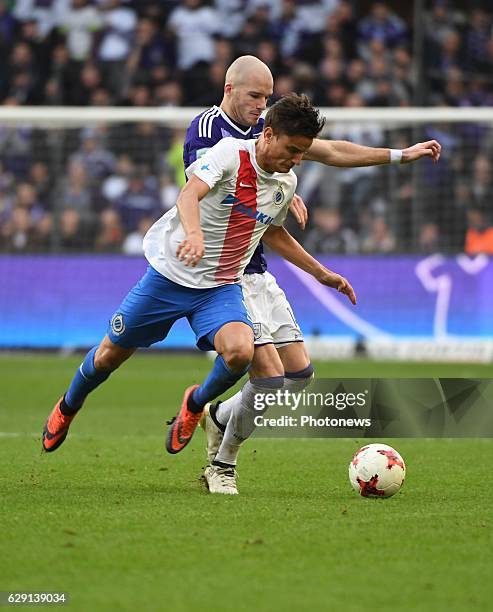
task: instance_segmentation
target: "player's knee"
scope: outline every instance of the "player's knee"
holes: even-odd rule
[[[244,371],[252,361],[253,355],[253,343],[249,344],[239,344],[234,344],[226,349],[223,354],[223,358],[228,368],[234,371]]]

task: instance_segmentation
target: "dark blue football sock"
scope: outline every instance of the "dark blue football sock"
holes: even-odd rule
[[[88,394],[96,388],[110,376],[111,372],[104,372],[96,370],[94,363],[94,357],[97,347],[93,347],[87,354],[84,360],[77,371],[71,383],[62,403],[61,408],[62,413],[69,417],[74,414],[81,408],[84,401]]]
[[[314,378],[314,369],[311,363],[304,369],[296,372],[285,372],[284,384],[283,389],[292,393],[300,393],[311,384]]]
[[[215,361],[212,369],[206,380],[202,384],[199,388],[195,389],[188,399],[187,406],[190,411],[195,412],[200,412],[208,401],[213,400],[235,384],[246,372],[248,368],[241,372],[234,372],[229,369],[221,355],[218,355]]]
[[[302,370],[294,372],[285,372],[284,376],[287,378],[294,379],[298,379],[309,378],[314,374],[314,370],[313,366],[310,362],[307,367]]]

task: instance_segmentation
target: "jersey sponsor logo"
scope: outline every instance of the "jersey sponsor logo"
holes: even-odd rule
[[[274,192],[273,197],[273,202],[275,206],[280,206],[284,203],[285,195],[282,187],[279,183],[277,190]]]
[[[235,203],[240,201],[239,198],[238,198],[232,194],[228,194],[222,201],[221,204],[224,204],[231,205]]]
[[[269,225],[273,222],[274,218],[258,211],[256,211],[255,216],[256,220],[261,223],[265,225]]]
[[[247,206],[241,202],[239,202],[233,206],[233,209],[240,214],[246,216],[259,222],[265,225],[269,225],[273,222],[274,218],[268,215],[257,210],[253,210],[252,208]]]
[[[232,205],[233,210],[234,210],[240,214],[246,216],[259,222],[265,225],[269,225],[273,222],[274,218],[273,217],[252,208],[243,203],[240,199],[230,193],[222,200],[221,204]]]
[[[240,182],[240,187],[247,188],[255,189],[255,186],[250,184],[246,184],[242,182]]]
[[[123,315],[119,313],[116,313],[111,320],[111,326],[112,330],[115,335],[121,335],[125,330],[125,325],[123,317]]]

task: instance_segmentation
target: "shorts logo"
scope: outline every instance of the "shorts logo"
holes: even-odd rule
[[[273,196],[273,202],[275,206],[280,206],[283,204],[285,196],[284,193],[282,186],[279,183],[278,188],[274,193]]]
[[[259,340],[261,337],[261,323],[254,323],[253,326],[254,336],[254,340]]]
[[[125,326],[122,314],[116,313],[111,320],[111,326],[112,330],[115,335],[121,335],[125,330]]]

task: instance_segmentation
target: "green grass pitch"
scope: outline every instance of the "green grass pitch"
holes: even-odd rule
[[[211,364],[203,358],[177,355],[144,355],[134,357],[90,397],[64,445],[52,455],[40,454],[40,433],[45,418],[80,362],[80,357],[0,355],[0,591],[69,592],[69,610],[218,611],[372,611],[380,610],[453,611],[492,610],[491,552],[493,519],[492,440],[387,440],[405,456],[409,474],[401,493],[388,500],[363,500],[351,490],[347,477],[347,462],[364,440],[345,439],[333,440],[249,440],[239,457],[239,497],[209,496],[199,478],[205,462],[204,435],[198,431],[190,447],[176,457],[164,451],[164,421],[177,411],[184,386],[201,379]],[[316,364],[319,377],[418,377],[441,376],[491,377],[490,367],[353,362]]]

